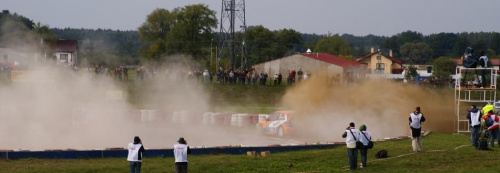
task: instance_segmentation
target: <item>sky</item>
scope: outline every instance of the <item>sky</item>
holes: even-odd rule
[[[246,8],[246,20],[247,26],[261,25],[271,30],[288,29],[293,29],[302,33],[319,34],[352,34],[358,36],[362,36],[370,34],[382,36],[391,36],[408,30],[420,32],[425,35],[444,32],[458,33],[463,32],[500,32],[500,13],[498,8],[500,4],[500,0],[482,0],[478,1],[458,0],[312,0],[247,0],[245,4]],[[87,0],[0,0],[0,10],[8,10],[12,13],[17,13],[42,24],[58,28],[76,28],[126,30],[136,30],[146,19],[147,15],[157,8],[161,8],[169,10],[187,5],[203,3],[216,12],[216,16],[220,22],[222,0]],[[214,28],[217,32],[220,28]]]

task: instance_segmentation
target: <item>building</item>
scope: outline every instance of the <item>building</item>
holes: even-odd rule
[[[392,49],[389,53],[389,55],[382,54],[379,49],[379,51],[375,51],[372,47],[371,49],[371,53],[362,57],[356,59],[357,62],[365,66],[367,71],[367,77],[374,77],[397,78],[401,78],[402,76],[401,75],[404,69],[401,59],[396,59],[392,57]]]
[[[268,73],[270,76],[277,73],[281,73],[283,76],[287,76],[292,70],[298,71],[301,70],[308,74],[313,73],[311,74],[325,73],[329,75],[335,75],[339,74],[342,75],[347,74],[351,75],[358,74],[361,72],[364,72],[364,68],[360,64],[355,61],[349,60],[348,59],[326,53],[301,53],[257,64],[252,66],[258,73],[263,72]]]
[[[69,66],[75,66],[77,61],[78,56],[77,53],[77,46],[78,44],[76,40],[59,40],[55,43],[54,48],[54,53],[55,59],[58,65],[59,64]]]

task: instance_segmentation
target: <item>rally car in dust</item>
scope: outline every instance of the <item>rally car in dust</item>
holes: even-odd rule
[[[293,130],[292,120],[292,116],[293,112],[291,111],[276,111],[267,118],[259,123],[259,128],[261,128],[263,133],[265,134],[276,135],[280,137],[283,137],[292,134]]]

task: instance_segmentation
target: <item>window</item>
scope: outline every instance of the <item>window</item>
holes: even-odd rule
[[[68,58],[68,54],[60,54],[60,60],[66,60],[67,62]]]
[[[376,65],[376,69],[379,70],[384,70],[385,68],[385,64],[383,63],[377,63]]]

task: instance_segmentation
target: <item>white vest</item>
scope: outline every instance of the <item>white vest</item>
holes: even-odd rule
[[[359,136],[359,131],[356,129],[352,129],[350,130],[346,130],[346,134],[347,134],[346,138],[346,142],[347,148],[356,148],[356,142],[359,141],[360,137],[359,139],[360,134]],[[351,133],[352,130],[352,135]],[[353,136],[354,134],[354,138]],[[355,138],[357,139],[354,139]]]
[[[366,131],[362,131],[361,133],[360,131],[359,138],[360,138],[359,141],[360,141],[366,146],[368,145],[369,141],[370,138],[371,140],[371,136],[370,132]],[[364,134],[361,134],[362,133]]]
[[[187,153],[188,145],[182,144],[175,144],[174,146],[174,150],[173,150],[175,158],[175,162],[188,162]]]
[[[475,126],[480,124],[479,118],[480,114],[480,111],[478,111],[475,113],[471,112],[470,114],[471,118],[470,116],[471,120],[471,126]]]
[[[421,113],[420,113],[416,115],[413,113],[411,113],[410,116],[411,120],[412,120],[410,125],[412,128],[419,129],[421,128],[421,123],[420,123],[422,115]]]
[[[139,153],[139,151],[142,146],[142,144],[137,144],[129,143],[128,148],[128,154],[127,161],[142,162],[142,157],[142,153]],[[139,155],[140,157],[141,159],[139,159]]]

